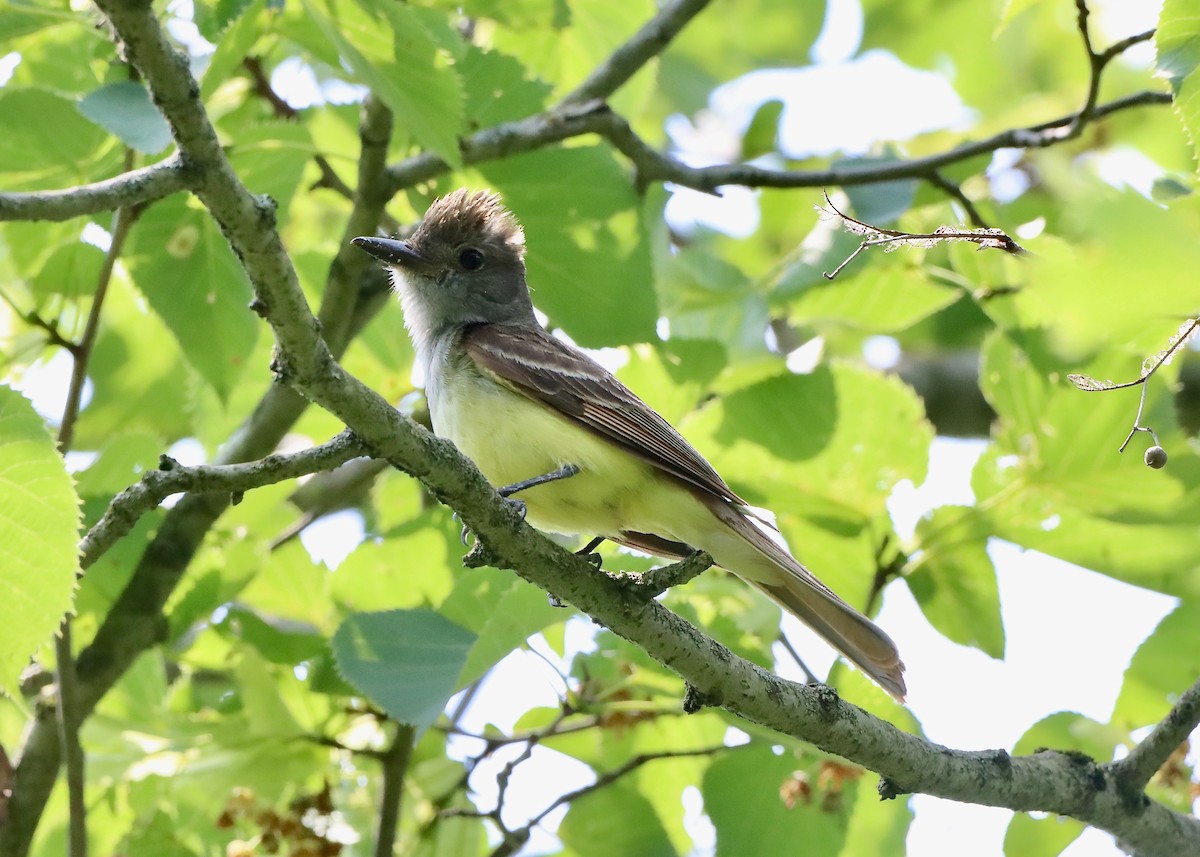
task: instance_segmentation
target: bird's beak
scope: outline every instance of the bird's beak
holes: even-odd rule
[[[378,259],[392,266],[406,268],[420,274],[430,275],[438,272],[438,266],[430,260],[415,251],[409,243],[401,240],[377,237],[357,237],[352,239],[352,243]]]

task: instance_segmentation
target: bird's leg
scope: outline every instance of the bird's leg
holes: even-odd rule
[[[514,494],[536,486],[571,477],[581,472],[579,466],[572,464],[567,464],[553,471],[499,488],[497,492],[501,496],[507,498]]]
[[[596,536],[591,540],[582,548],[576,551],[576,555],[581,556],[594,565],[597,569],[601,568],[602,562],[600,555],[594,552],[596,548],[607,539],[602,536]]]
[[[510,495],[544,484],[574,476],[581,472],[580,468],[573,464],[566,464],[556,470],[496,489],[498,494],[513,506],[524,519],[526,512],[526,504],[519,499],[513,499]],[[468,545],[468,530],[465,525],[459,535],[464,545]]]

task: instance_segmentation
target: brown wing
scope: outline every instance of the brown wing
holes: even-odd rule
[[[532,398],[543,402],[592,431],[616,443],[656,467],[725,500],[744,506],[744,501],[736,495],[702,456],[654,411],[611,374],[580,351],[541,330],[480,323],[467,328],[462,336],[466,353],[476,363]]]

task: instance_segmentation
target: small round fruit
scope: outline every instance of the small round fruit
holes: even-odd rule
[[[1144,456],[1145,465],[1155,469],[1161,469],[1167,464],[1168,456],[1165,450],[1160,446],[1155,445],[1147,449]]]

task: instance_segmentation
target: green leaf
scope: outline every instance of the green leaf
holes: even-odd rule
[[[140,82],[122,81],[105,85],[91,92],[80,101],[78,108],[83,115],[118,138],[128,146],[144,154],[156,154],[166,148],[172,141],[170,126],[150,100],[149,92]]]
[[[811,509],[804,496],[836,498],[838,505],[857,510],[868,517],[883,513],[888,488],[904,478],[920,484],[926,471],[932,430],[924,418],[922,403],[913,391],[898,380],[849,365],[836,364],[805,375],[779,374],[726,396],[720,405],[695,414],[693,421],[715,430],[713,460],[733,485],[745,487],[748,497],[780,498],[779,508]]]
[[[942,506],[919,522],[917,532],[921,552],[916,569],[904,577],[905,581],[930,623],[948,638],[960,644],[977,648],[996,659],[1003,658],[1005,642],[995,570],[985,548],[990,534],[987,519],[972,507]]]
[[[303,734],[303,730],[289,709],[281,694],[276,677],[265,660],[252,650],[241,649],[240,658],[234,671],[250,735],[275,740],[298,737]]]
[[[174,819],[159,808],[148,822],[139,824],[125,841],[119,852],[128,857],[190,857],[197,853],[179,841],[180,827],[179,819]]]
[[[159,808],[153,815],[148,823],[139,823],[125,841],[120,851],[128,857],[191,857],[197,853],[178,840],[177,835],[179,828],[178,819],[170,817]]]
[[[742,138],[741,150],[741,159],[749,161],[776,150],[779,130],[779,124],[785,104],[779,99],[769,99],[761,104],[756,110]]]
[[[525,229],[528,273],[535,304],[584,347],[600,347],[653,340],[657,318],[647,236],[638,199],[624,171],[609,149],[597,145],[543,150],[490,163],[481,168],[488,181],[500,189]]]
[[[1081,835],[1086,828],[1083,823],[1066,816],[1039,814],[1038,818],[1026,813],[1018,812],[1012,818],[1006,830],[1004,841],[1004,852],[1007,857],[1056,857]]]
[[[1119,455],[1117,449],[1138,409],[1138,390],[1086,393],[1079,391],[1062,377],[1069,364],[1048,351],[1043,337],[1018,333],[990,336],[983,347],[980,387],[999,415],[993,443],[976,466],[971,482],[978,502],[987,504],[994,535],[1130,582],[1182,595],[1194,592],[1194,498],[1184,490],[1193,480],[1188,463],[1162,472],[1145,467],[1138,453]],[[1149,389],[1142,423],[1155,426],[1167,447],[1174,449],[1183,442],[1173,430],[1175,415],[1170,392],[1154,382]],[[1103,378],[1119,374],[1115,367],[1131,362],[1117,354],[1108,354],[1087,368],[1087,374]]]
[[[847,834],[847,825],[854,808],[856,789],[846,786],[836,792],[819,786],[812,758],[802,759],[788,752],[777,755],[766,745],[730,750],[715,760],[706,771],[702,786],[705,808],[717,832],[716,857],[736,857],[793,853],[800,842],[810,854],[838,854]],[[791,808],[786,803],[790,784],[797,783],[798,774],[812,789],[809,798],[797,793]]]
[[[860,857],[867,854],[873,857],[904,857],[909,853],[905,842],[914,817],[910,803],[906,801],[883,801],[878,798],[878,782],[870,775],[859,778],[857,782],[857,797],[850,815],[845,841],[839,857]],[[905,718],[882,715],[899,727],[919,732],[919,727],[900,723]],[[850,670],[838,680],[838,689],[841,694]],[[872,711],[877,713],[880,709],[872,707]]]
[[[304,7],[333,44],[344,62],[395,113],[397,123],[406,129],[418,143],[432,151],[453,167],[462,167],[457,138],[463,127],[463,98],[461,81],[446,52],[440,48],[425,28],[419,15],[407,6],[375,0],[363,0],[357,5],[345,2],[335,5],[332,15],[326,15],[310,0]]]
[[[885,226],[894,222],[911,208],[918,183],[915,178],[846,187],[845,192],[850,200],[856,219],[875,226]],[[863,157],[835,162],[832,166],[846,170],[875,168],[895,163],[896,159],[892,157]]]
[[[217,47],[211,56],[201,79],[201,98],[207,100],[216,90],[242,63],[259,36],[259,18],[268,0],[255,0],[248,4],[238,3],[238,14],[233,23],[223,22],[228,28],[216,39],[211,39]]]
[[[887,263],[872,265],[856,275],[842,275],[832,281],[823,278],[802,291],[789,305],[789,315],[798,322],[819,329],[831,324],[872,333],[890,333],[906,329],[950,305],[961,297],[961,290],[932,282],[922,268],[899,260],[899,264]],[[790,284],[785,281],[779,283],[779,288],[787,290]]]
[[[358,546],[340,566],[331,581],[331,596],[338,603],[350,609],[382,609],[421,607],[440,604],[458,583],[462,548],[457,531],[441,509],[423,510],[413,509],[406,517],[405,524],[387,531],[383,540],[368,539]],[[382,516],[403,515],[403,510],[392,501],[401,493],[397,490],[380,495],[378,501]],[[447,612],[447,618],[469,628],[475,628]],[[397,487],[410,488],[411,484]]]
[[[1128,734],[1112,726],[1101,723],[1078,713],[1069,711],[1062,711],[1048,715],[1031,726],[1016,742],[1012,753],[1019,755],[1031,755],[1042,749],[1081,753],[1101,763],[1111,760],[1116,745],[1130,741]]]
[[[1008,26],[1017,16],[1027,9],[1044,0],[1005,0],[1005,5],[1000,17],[1000,22],[998,30]]]
[[[177,342],[161,319],[147,307],[144,299],[124,277],[116,277],[110,285],[104,304],[104,318],[89,363],[89,379],[93,385],[91,399],[81,416],[76,435],[76,446],[83,449],[99,449],[116,434],[139,430],[159,435],[168,443],[191,433],[188,385],[180,380],[189,376]],[[141,360],[134,357],[144,353],[154,354],[154,360]]]
[[[308,129],[301,123],[274,122],[252,127],[239,126],[235,145],[231,151],[230,161],[246,188],[252,192],[269,195],[277,203],[281,228],[287,222],[292,198],[303,176],[305,168],[315,151]]]
[[[9,2],[5,4],[0,20],[0,43],[8,44],[29,34],[36,33],[40,30],[57,26],[62,24],[63,18],[59,10],[48,5],[43,7],[30,3]]]
[[[1133,728],[1157,723],[1166,713],[1178,696],[1196,681],[1195,642],[1196,628],[1200,626],[1200,602],[1184,601],[1164,619],[1136,651],[1126,672],[1114,712],[1113,720]]]
[[[58,245],[37,272],[31,284],[31,290],[35,295],[43,298],[52,295],[62,295],[68,298],[88,297],[95,292],[105,256],[104,251],[81,240]]]
[[[1181,320],[1192,316],[1196,309],[1194,281],[1188,273],[1200,266],[1200,246],[1193,240],[1200,228],[1200,201],[1190,197],[1165,207],[1132,191],[1118,192],[1103,186],[1075,194],[1071,201],[1070,242],[1043,240],[1025,268],[1028,281],[1013,297],[1025,327],[1044,327],[1057,348],[1067,354],[1086,355],[1107,345],[1145,356],[1156,353]],[[1130,292],[1130,283],[1153,283],[1153,300],[1137,300]]]
[[[423,728],[435,721],[454,692],[475,635],[430,610],[395,610],[378,613],[356,613],[347,617],[333,637],[333,648],[339,669],[345,678],[397,720]]]
[[[111,497],[137,481],[143,473],[157,465],[158,456],[163,452],[164,446],[161,439],[152,434],[143,432],[132,432],[112,437],[105,443],[95,461],[77,476],[77,489],[79,494],[86,497],[95,496]]]
[[[1191,0],[1164,0],[1156,33],[1157,57],[1156,66],[1158,74],[1169,81],[1174,95],[1174,107],[1194,148],[1196,157],[1200,158],[1200,19]]]
[[[77,547],[80,519],[79,502],[61,456],[44,423],[24,397],[6,386],[0,386],[0,565],[4,592],[0,639],[0,690],[18,697],[18,677],[34,651],[53,635],[70,606],[79,565]]]
[[[326,646],[325,639],[310,628],[298,623],[260,615],[239,605],[230,608],[214,627],[234,639],[241,640],[253,647],[266,661],[287,666],[293,666],[322,654]]]
[[[618,782],[592,792],[572,803],[558,831],[563,843],[581,857],[610,857],[615,854],[624,857],[663,857],[676,854],[657,814],[644,796],[625,782]]]
[[[209,41],[214,44],[219,44],[222,34],[233,20],[243,13],[254,0],[215,0],[215,2],[195,4],[194,20],[200,33]]]
[[[514,578],[482,626],[476,630],[478,636],[468,655],[459,680],[460,686],[465,686],[483,675],[493,666],[537,632],[548,626],[564,619],[564,611],[551,605],[544,591],[518,578]]]
[[[56,187],[86,179],[86,163],[93,158],[107,136],[103,131],[80,114],[74,102],[50,91],[37,88],[18,88],[9,86],[0,90],[0,174],[7,174],[4,183],[6,190],[44,186]]]
[[[684,247],[662,253],[657,261],[656,286],[663,312],[669,323],[671,339],[706,339],[721,343],[733,356],[756,357],[765,354],[764,333],[770,320],[767,303],[740,269],[701,247]]]
[[[152,206],[137,222],[129,239],[126,263],[132,280],[173,333],[190,363],[223,399],[227,399],[253,348],[258,331],[257,320],[247,307],[253,296],[246,274],[208,214],[179,195]]]
[[[465,115],[471,130],[487,128],[504,122],[518,120],[542,110],[552,87],[543,81],[528,79],[525,68],[514,58],[494,50],[482,50],[472,44],[456,67],[462,76],[465,98]]]

